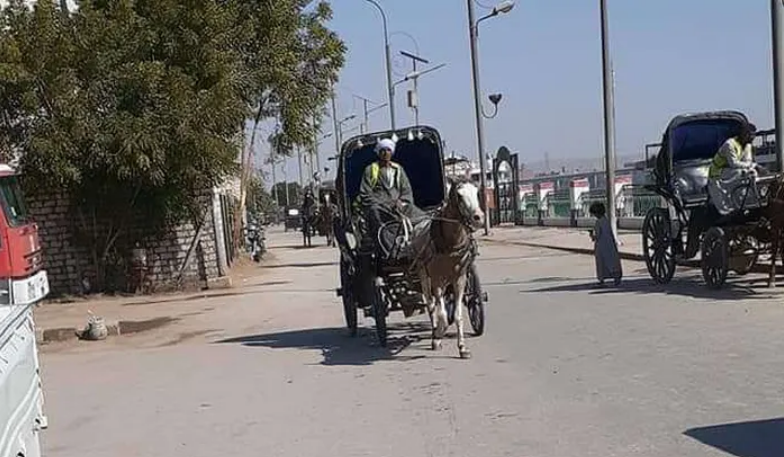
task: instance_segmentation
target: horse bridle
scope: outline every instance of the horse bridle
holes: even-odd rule
[[[465,228],[472,229],[472,220],[473,215],[463,202],[462,198],[457,198],[458,219],[453,219],[441,217],[436,217],[433,219],[445,222],[462,224]],[[453,184],[448,197],[447,206],[452,199],[450,194],[454,193],[457,194],[459,188],[466,184],[463,182],[458,182]]]

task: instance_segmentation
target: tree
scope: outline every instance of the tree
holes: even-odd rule
[[[248,67],[256,70],[250,74],[253,87],[246,100],[250,109],[254,112],[251,137],[241,157],[242,171],[240,189],[240,206],[244,206],[247,183],[250,175],[253,147],[258,126],[263,120],[274,117],[278,119],[280,130],[276,133],[274,146],[282,154],[290,155],[296,146],[311,145],[318,130],[322,109],[332,92],[331,87],[344,63],[346,45],[325,25],[332,17],[332,10],[327,2],[321,1],[308,10],[311,0],[278,0],[271,2],[260,0],[247,0],[242,3],[244,21],[239,26],[256,36],[246,54]],[[239,211],[235,223],[235,240],[239,240]]]
[[[232,29],[239,9],[223,6],[218,2],[188,2],[173,0],[95,0],[80,2],[79,11],[70,16],[59,13],[51,2],[38,2],[31,12],[16,0],[2,14],[3,30],[0,34],[0,93],[3,98],[2,138],[5,143],[24,151],[21,166],[28,186],[40,189],[61,189],[71,198],[76,220],[74,237],[91,251],[98,288],[104,289],[107,263],[114,257],[122,237],[127,244],[140,236],[130,230],[135,217],[144,218],[154,230],[188,218],[199,225],[203,216],[202,194],[236,170],[235,158],[241,147],[238,127],[247,116],[247,106],[240,94],[248,87],[243,57],[234,44],[242,39],[242,32]]]
[[[274,214],[279,207],[268,190],[264,187],[263,182],[260,177],[255,175],[251,177],[248,188],[248,202],[247,209],[250,214],[268,216]]]
[[[232,0],[210,1],[174,0],[82,0],[73,15],[57,10],[53,2],[39,1],[31,11],[21,0],[12,0],[0,15],[0,151],[22,156],[21,166],[28,189],[60,189],[71,198],[75,218],[74,239],[91,251],[99,289],[103,286],[108,262],[142,235],[131,230],[135,219],[144,219],[154,232],[187,219],[199,226],[203,219],[203,192],[239,171],[236,162],[240,156],[241,202],[244,209],[253,140],[244,147],[244,125],[249,118],[257,125],[262,121],[276,116],[281,124],[280,149],[307,143],[314,130],[313,116],[329,97],[330,87],[343,63],[345,46],[325,25],[332,13],[324,1],[312,7],[304,0]]]

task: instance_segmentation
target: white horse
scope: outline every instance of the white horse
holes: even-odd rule
[[[423,236],[424,241],[418,251],[417,262],[424,298],[427,305],[433,330],[432,337],[432,350],[439,350],[442,346],[442,340],[448,327],[448,320],[444,294],[450,284],[454,290],[455,304],[455,321],[457,325],[458,346],[460,358],[470,358],[470,351],[465,344],[463,316],[464,295],[467,281],[467,269],[474,260],[476,247],[473,232],[484,225],[485,215],[481,208],[478,187],[467,181],[449,181],[447,191],[447,203],[434,217],[429,228],[428,236]]]

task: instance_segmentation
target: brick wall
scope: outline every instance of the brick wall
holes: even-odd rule
[[[168,229],[156,236],[139,236],[142,247],[146,249],[148,270],[144,288],[149,292],[187,288],[197,288],[206,286],[207,281],[219,277],[218,257],[212,197],[205,195],[204,204],[206,217],[202,229],[188,264],[183,271],[182,281],[177,283],[178,276],[197,231],[193,224],[189,222]],[[94,284],[95,273],[89,251],[75,242],[72,229],[78,217],[70,209],[70,201],[61,193],[27,195],[27,205],[32,218],[38,223],[40,239],[44,250],[45,260],[53,295],[84,293],[83,278]],[[130,250],[126,248],[119,253],[122,260],[116,263],[121,266],[114,269],[110,281],[122,289],[126,287],[130,276],[128,270]],[[139,234],[150,232],[140,218],[127,227],[130,232]],[[223,230],[219,224],[218,230]]]

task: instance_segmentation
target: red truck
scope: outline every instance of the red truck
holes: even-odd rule
[[[41,455],[39,436],[39,431],[47,426],[46,418],[43,414],[43,397],[33,317],[33,306],[49,294],[49,284],[43,261],[43,252],[40,244],[37,225],[31,221],[24,203],[17,176],[11,167],[0,164],[0,267],[0,399],[0,457],[37,457]]]

